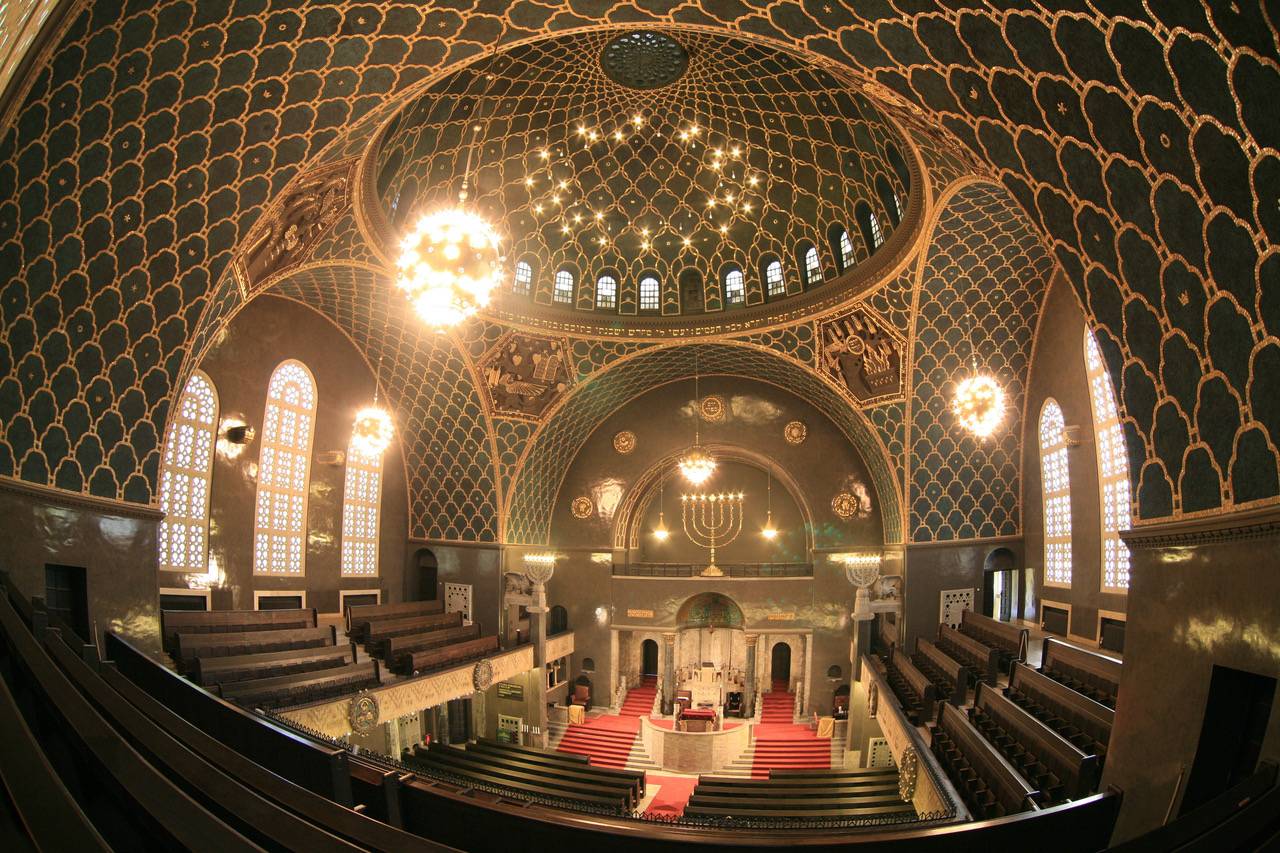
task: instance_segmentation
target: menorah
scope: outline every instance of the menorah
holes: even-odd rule
[[[688,494],[682,495],[682,522],[687,536],[698,546],[708,548],[710,552],[710,562],[700,575],[707,577],[723,577],[723,572],[716,564],[716,545],[726,546],[734,541],[742,530],[744,493],[734,493]]]

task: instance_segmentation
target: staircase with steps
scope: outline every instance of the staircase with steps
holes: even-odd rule
[[[840,741],[840,751],[837,756],[834,738],[817,738],[807,725],[793,723],[794,694],[784,691],[773,691],[762,695],[761,723],[755,726],[753,740],[748,749],[715,775],[749,778],[768,778],[769,769],[823,769],[840,766],[838,761],[843,759],[843,737]]]
[[[586,723],[578,725],[570,725],[560,722],[552,722],[549,727],[551,742],[556,751],[588,756],[591,764],[602,767],[647,771],[658,769],[645,750],[639,736],[639,718],[605,715],[588,719]]]
[[[627,693],[622,706],[619,711],[619,716],[630,717],[642,717],[651,715],[657,689],[656,677],[644,677],[639,685],[630,689]]]

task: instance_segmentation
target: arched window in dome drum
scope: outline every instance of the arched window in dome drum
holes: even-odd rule
[[[823,277],[818,250],[814,246],[810,246],[803,252],[803,267],[805,274],[805,286],[811,288],[821,284],[823,281]]]
[[[847,231],[842,228],[839,233],[838,243],[843,272],[854,266],[855,259],[853,246]]]
[[[768,297],[774,297],[784,295],[785,291],[785,283],[782,265],[779,260],[775,259],[767,263],[765,270],[766,290]]]
[[[533,272],[530,264],[523,260],[516,263],[515,274],[511,291],[517,295],[526,296],[530,295]]]
[[[304,575],[305,570],[307,496],[317,398],[315,382],[309,370],[298,360],[286,360],[275,369],[269,382],[258,468],[254,534],[254,574]]]
[[[1060,405],[1054,399],[1048,399],[1043,406],[1039,423],[1040,462],[1044,527],[1044,586],[1070,587],[1072,576],[1072,524],[1069,467],[1064,418]]]
[[[704,281],[701,273],[695,269],[686,269],[680,272],[678,279],[681,309],[685,313],[701,312],[705,309],[705,298]]]
[[[745,284],[742,270],[733,267],[725,273],[724,280],[724,294],[726,303],[730,305],[740,305],[745,303]]]
[[[595,305],[596,309],[615,309],[617,305],[617,281],[612,275],[601,275],[596,281]]]
[[[901,198],[898,193],[894,192],[893,195],[894,211],[895,209],[899,222],[904,216],[904,210],[902,205]]]
[[[886,147],[885,152],[889,163],[903,188],[904,197],[909,195],[911,187],[910,173],[905,160],[896,146],[890,143]]]
[[[645,276],[639,283],[639,310],[643,312],[658,311],[660,307],[660,285],[658,280],[651,276]]]
[[[574,296],[574,276],[570,271],[563,269],[556,272],[553,295],[555,303],[572,304]]]
[[[900,224],[901,214],[893,190],[888,181],[882,174],[875,178],[875,187],[883,207],[887,213],[890,223],[895,227]]]
[[[1129,585],[1130,554],[1128,547],[1120,538],[1119,531],[1130,528],[1130,488],[1126,447],[1110,377],[1093,334],[1085,327],[1085,353],[1087,376],[1089,385],[1100,489],[1102,548],[1101,590],[1105,592],[1126,593]]]
[[[342,511],[341,576],[348,577],[354,576],[373,577],[378,576],[378,531],[383,454],[365,455],[352,440],[347,449]]]
[[[211,471],[219,411],[216,389],[207,375],[197,369],[192,375],[182,393],[164,445],[159,494],[159,507],[166,514],[158,529],[159,569],[164,570],[203,573],[207,571],[207,543]]]
[[[883,244],[884,236],[879,220],[872,212],[869,216],[869,225],[872,241],[873,250],[878,248]]]
[[[855,207],[855,217],[865,245],[870,254],[878,248],[880,239],[879,225],[867,201],[859,201]]]

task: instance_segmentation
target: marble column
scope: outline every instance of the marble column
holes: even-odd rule
[[[748,716],[754,716],[756,691],[756,659],[759,635],[747,634],[745,638],[746,644],[746,658],[744,672],[744,686],[743,705]]]
[[[533,704],[530,725],[542,733],[542,742],[538,745],[545,746],[546,731],[548,725],[546,696],[547,630],[547,620],[549,612],[545,584],[553,576],[555,568],[555,557],[551,555],[526,555],[525,575],[532,584],[531,604],[527,609],[529,614],[531,639],[534,647],[534,679],[530,686],[531,690],[536,691],[539,701]]]
[[[675,691],[675,646],[677,635],[673,633],[663,633],[663,663],[662,710],[664,714],[672,713]]]

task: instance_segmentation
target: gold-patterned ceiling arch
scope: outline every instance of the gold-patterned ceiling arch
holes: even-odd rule
[[[377,200],[368,215],[379,238],[389,242],[423,212],[453,203],[467,178],[469,199],[505,237],[510,291],[517,261],[530,265],[528,294],[505,294],[503,307],[517,311],[530,302],[571,312],[672,315],[709,313],[753,305],[820,287],[866,260],[902,221],[909,201],[911,174],[898,131],[866,98],[832,74],[771,46],[709,32],[670,30],[586,31],[525,44],[483,58],[431,85],[393,118],[379,137],[370,169]],[[764,267],[771,260],[781,261],[783,274],[770,295]],[[596,282],[604,275],[615,283],[616,293],[606,302],[597,299]],[[638,283],[648,277],[660,283],[652,302],[642,299]],[[556,293],[556,275],[566,270],[574,277],[569,290]],[[818,252],[819,270],[807,272],[804,259],[810,247]],[[725,277],[732,269],[742,273],[741,281]]]

